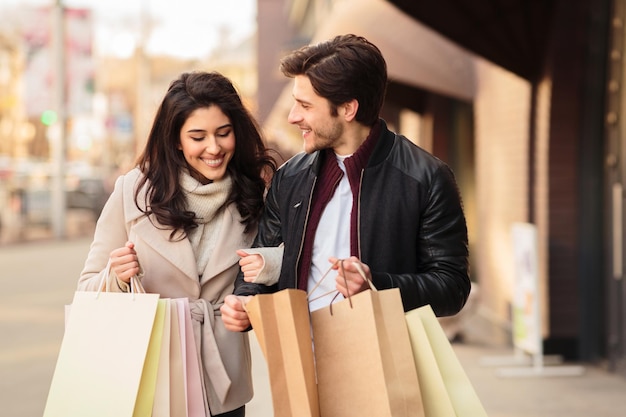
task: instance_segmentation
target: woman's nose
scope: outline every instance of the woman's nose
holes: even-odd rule
[[[220,150],[220,147],[218,142],[214,136],[211,136],[207,138],[206,148],[205,148],[208,153],[213,154],[218,154]]]

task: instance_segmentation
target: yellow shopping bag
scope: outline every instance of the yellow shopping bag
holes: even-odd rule
[[[481,402],[431,307],[427,305],[410,311],[405,314],[406,322],[408,328],[426,416],[431,417],[488,417]]]

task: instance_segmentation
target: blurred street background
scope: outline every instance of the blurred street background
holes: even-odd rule
[[[263,129],[269,146],[279,151],[279,162],[302,150],[300,132],[286,121],[292,100],[290,82],[277,71],[284,52],[343,33],[361,34],[381,48],[388,65],[389,83],[382,115],[390,127],[449,164],[457,177],[468,225],[473,291],[462,314],[442,321],[491,416],[622,416],[626,407],[626,162],[626,0],[490,0],[419,2],[411,0],[235,0],[228,2],[185,0],[0,0],[0,283],[6,288],[0,295],[0,416],[40,416],[63,332],[63,305],[70,301],[99,214],[118,175],[127,171],[144,145],[152,117],[171,80],[184,71],[215,70],[229,76]],[[516,354],[528,361],[553,357],[583,372],[577,376],[501,378],[482,359]],[[250,415],[271,415],[262,359],[255,370],[259,395],[250,406]]]

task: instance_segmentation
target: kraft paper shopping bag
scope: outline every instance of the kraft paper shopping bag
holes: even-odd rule
[[[334,417],[373,416],[380,417],[424,417],[424,412],[417,374],[413,364],[411,347],[398,288],[378,291],[368,290],[312,312],[311,315],[321,417]]]
[[[319,417],[319,410],[312,345],[307,295],[304,291],[293,289],[285,289],[272,294],[262,294],[254,296],[246,305],[246,309],[262,351],[266,359],[271,387],[274,417]]]
[[[486,412],[445,333],[435,315],[431,307],[427,305],[407,312],[405,316],[410,336],[415,364],[417,371],[427,417],[487,417]]]
[[[386,291],[378,292],[380,305],[383,312],[384,326],[387,333],[390,344],[391,353],[398,376],[406,403],[405,403],[408,410],[407,415],[414,416],[428,416],[423,408],[423,400],[419,386],[419,379],[416,371],[406,364],[412,363],[413,357],[409,334],[405,321],[398,321],[397,318],[404,315],[404,310],[399,292],[399,290],[390,292]],[[402,346],[398,345],[402,342]]]
[[[74,296],[64,335],[52,380],[44,412],[44,417],[105,417],[114,416],[119,417],[132,416],[134,411],[145,361],[157,311],[159,294],[136,294],[77,291]]]

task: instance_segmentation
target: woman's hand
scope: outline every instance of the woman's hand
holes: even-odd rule
[[[243,273],[245,282],[254,282],[257,277],[264,266],[264,261],[263,257],[259,254],[250,254],[244,250],[236,250],[236,254],[242,258],[239,261],[240,268]]]
[[[222,316],[222,320],[226,329],[235,332],[240,332],[248,329],[251,325],[246,311],[244,307],[251,297],[252,296],[237,296],[232,294],[225,296],[224,303],[220,308]]]
[[[124,247],[113,250],[110,254],[110,259],[111,263],[110,265],[111,271],[115,273],[118,279],[129,284],[131,277],[140,274],[140,268],[137,255],[134,249],[134,243],[129,241],[125,245]]]

